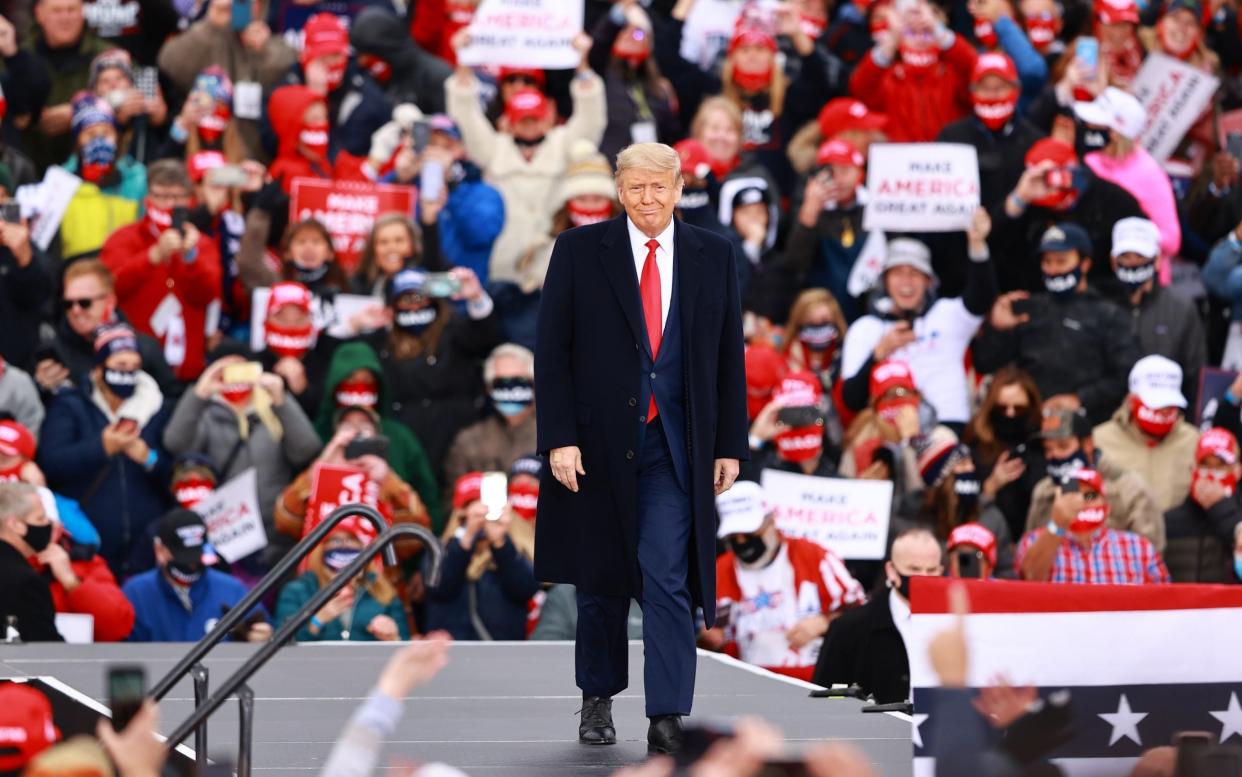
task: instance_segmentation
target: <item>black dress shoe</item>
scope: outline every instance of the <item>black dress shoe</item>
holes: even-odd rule
[[[651,718],[648,733],[648,754],[671,755],[675,754],[681,749],[684,734],[681,715],[659,715]]]
[[[594,696],[584,697],[580,716],[579,737],[580,743],[595,745],[610,745],[616,743],[616,734],[611,713],[612,699]]]

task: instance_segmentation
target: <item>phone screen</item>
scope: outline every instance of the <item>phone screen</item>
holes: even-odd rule
[[[252,22],[252,12],[250,0],[233,0],[231,11],[231,26],[233,30],[238,31],[244,30]]]
[[[141,707],[145,697],[145,670],[139,666],[119,666],[109,668],[107,676],[109,695],[109,703],[112,713],[112,727],[119,732],[126,727]]]
[[[499,519],[508,501],[507,476],[502,472],[485,472],[482,478],[480,490],[480,500],[488,509],[487,520],[494,521]]]
[[[1099,52],[1099,43],[1096,38],[1087,36],[1076,38],[1075,47],[1075,58],[1083,65],[1093,70],[1098,66]]]

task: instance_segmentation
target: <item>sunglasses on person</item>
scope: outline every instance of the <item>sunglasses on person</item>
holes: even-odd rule
[[[103,295],[94,297],[76,298],[77,299],[67,298],[62,300],[62,306],[66,312],[72,310],[75,306],[84,311],[89,309],[97,302],[103,299]]]

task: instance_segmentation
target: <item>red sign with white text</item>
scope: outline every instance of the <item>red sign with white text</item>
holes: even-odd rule
[[[293,179],[291,190],[290,223],[312,218],[322,222],[331,234],[338,262],[346,272],[352,272],[358,264],[365,242],[376,219],[383,214],[394,212],[413,217],[416,200],[416,188],[411,186],[337,181],[305,177]]]

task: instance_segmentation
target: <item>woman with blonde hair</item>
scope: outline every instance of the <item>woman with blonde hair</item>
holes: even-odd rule
[[[791,371],[807,369],[818,375],[826,391],[832,390],[838,376],[839,362],[839,348],[844,339],[848,326],[841,308],[836,299],[827,289],[813,288],[802,291],[794,301],[787,320],[783,341],[783,351]]]
[[[392,641],[410,638],[409,619],[393,585],[372,565],[324,605],[295,635],[297,641]],[[340,523],[308,556],[308,570],[281,588],[276,610],[276,622],[282,625],[361,553],[377,535],[371,524],[357,516],[351,516]]]
[[[365,242],[358,266],[352,278],[352,286],[356,293],[381,297],[386,281],[405,267],[420,267],[437,271],[441,267],[427,267],[425,263],[423,231],[406,214],[391,212],[378,216]]]
[[[527,603],[540,587],[533,573],[534,529],[532,522],[514,519],[514,513],[507,503],[498,516],[489,515],[489,508],[482,502],[482,484],[485,473],[472,471],[459,478],[454,488],[453,511],[442,537],[445,553],[440,583],[427,591],[426,621],[428,630],[446,630],[457,640],[524,640],[526,636]]]

